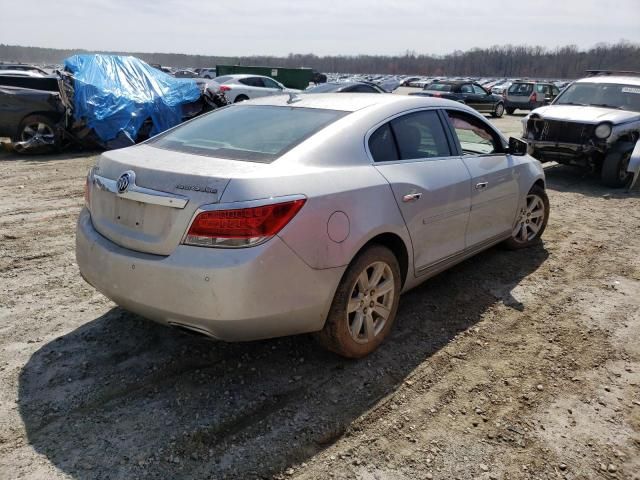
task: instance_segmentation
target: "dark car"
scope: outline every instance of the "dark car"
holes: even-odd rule
[[[27,64],[22,64],[0,63],[0,71],[4,70],[11,71],[27,71],[36,72],[43,75],[48,75],[48,72],[36,66]]]
[[[17,149],[27,150],[33,153],[39,153],[50,150],[58,146],[60,141],[65,109],[61,101],[59,92],[11,86],[0,86],[0,137],[10,137]]]
[[[505,109],[509,115],[513,114],[516,109],[525,110],[533,110],[539,107],[550,104],[553,100],[560,92],[559,88],[555,85],[547,82],[527,81],[516,81],[507,89],[505,103]]]
[[[410,95],[437,97],[453,100],[466,104],[471,107],[482,113],[489,113],[494,117],[501,117],[504,112],[504,99],[502,96],[489,93],[477,83],[466,81],[435,81],[425,86],[423,91],[409,94]]]
[[[380,87],[372,83],[364,82],[328,82],[310,88],[304,91],[304,93],[334,93],[338,92],[349,93],[388,93]]]

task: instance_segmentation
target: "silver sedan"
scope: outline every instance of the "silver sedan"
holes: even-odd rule
[[[539,243],[550,213],[541,163],[525,154],[526,144],[516,139],[507,140],[479,114],[460,103],[432,98],[391,95],[345,93],[271,97],[222,108],[167,131],[140,145],[102,154],[87,177],[86,202],[77,225],[77,259],[82,275],[89,283],[124,308],[158,322],[227,341],[247,340],[314,332],[325,347],[346,357],[362,357],[375,350],[389,333],[396,316],[400,294],[470,256],[499,243],[515,249]]]

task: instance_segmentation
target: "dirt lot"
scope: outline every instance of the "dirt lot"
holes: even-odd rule
[[[82,203],[83,178],[94,157],[69,154],[44,158],[25,158],[0,153],[0,479],[269,478],[393,480],[408,479],[640,479],[640,195],[602,189],[597,181],[565,167],[547,168],[552,213],[543,246],[513,253],[496,247],[433,279],[403,297],[394,334],[377,353],[362,361],[345,361],[321,350],[306,336],[242,344],[224,344],[184,335],[125,312],[81,281],[74,259],[74,223]],[[499,127],[510,133],[519,132],[518,117],[498,120]]]

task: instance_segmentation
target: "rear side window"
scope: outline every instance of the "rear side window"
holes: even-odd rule
[[[226,159],[241,160],[270,163],[315,133],[347,114],[348,112],[320,109],[293,107],[235,105],[220,109],[191,121],[156,137],[148,143],[152,146],[164,149]]]
[[[376,130],[369,138],[369,149],[374,160],[374,161],[379,162],[399,160],[399,157],[392,131],[389,122]]]
[[[258,77],[250,77],[246,78],[238,79],[239,83],[249,86],[257,87],[261,87],[261,88],[265,86],[262,79]]]
[[[439,83],[432,83],[427,86],[428,91],[429,90],[445,92],[449,92],[453,89],[451,84]]]
[[[436,111],[423,111],[405,115],[397,118],[377,129],[371,136],[369,140],[369,149],[375,162],[385,161],[421,159],[452,156],[444,129]]]

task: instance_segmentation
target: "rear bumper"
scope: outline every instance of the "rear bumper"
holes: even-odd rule
[[[78,220],[76,240],[76,257],[83,279],[123,308],[145,317],[165,324],[183,327],[226,341],[241,341],[283,336],[320,330],[323,326],[344,268],[317,270],[308,266],[277,236],[260,246],[241,249],[219,249],[179,245],[170,256],[161,256],[142,253],[120,247],[99,234],[94,228],[88,211],[83,209]]]

